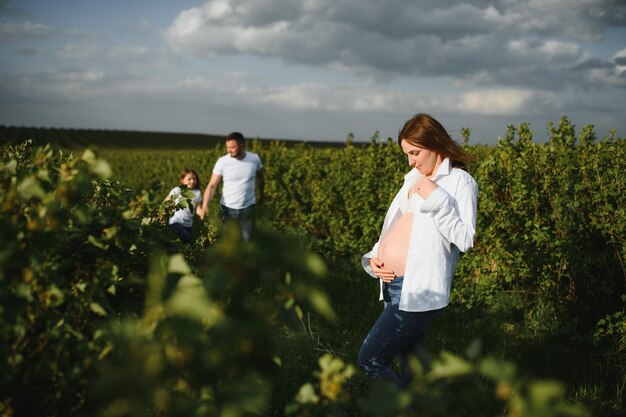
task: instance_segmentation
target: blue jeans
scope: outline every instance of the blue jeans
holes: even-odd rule
[[[406,364],[405,357],[414,354],[425,345],[427,327],[440,313],[443,309],[420,312],[408,312],[399,310],[399,302],[402,289],[403,277],[398,277],[389,283],[385,283],[383,287],[384,309],[368,334],[360,350],[358,360],[359,366],[369,377],[390,381],[400,388],[404,387],[410,380],[410,373]],[[396,357],[400,357],[400,376],[391,367],[392,362]]]
[[[242,209],[235,209],[220,205],[220,211],[223,224],[230,220],[234,220],[238,221],[240,227],[242,238],[245,242],[250,240],[255,227],[255,223],[253,215],[254,205],[252,205]]]
[[[170,229],[177,234],[182,242],[188,244],[186,243],[191,243],[192,239],[192,228],[190,227],[186,227],[179,223],[174,223],[169,225]]]

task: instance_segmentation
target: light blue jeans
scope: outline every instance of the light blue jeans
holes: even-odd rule
[[[250,241],[255,225],[254,217],[253,216],[254,204],[242,209],[235,209],[220,205],[220,211],[223,223],[225,223],[230,220],[236,220],[239,224],[243,241]]]
[[[383,285],[384,309],[368,334],[360,350],[358,360],[359,366],[369,377],[390,381],[400,388],[404,387],[410,380],[411,376],[406,363],[406,357],[415,353],[425,345],[427,327],[440,314],[443,309],[434,310],[423,312],[408,312],[399,310],[399,303],[402,290],[403,276]],[[400,360],[400,376],[391,367],[392,362],[398,356]]]

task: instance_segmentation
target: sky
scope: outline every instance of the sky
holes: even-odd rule
[[[237,0],[104,0],[0,0],[0,125],[13,126],[153,131],[225,135],[238,130],[249,138],[343,141],[352,133],[356,142],[368,142],[373,135],[395,139],[404,122],[416,113],[429,113],[439,120],[456,140],[461,140],[461,128],[471,128],[470,143],[495,144],[510,126],[528,122],[537,142],[546,141],[548,124],[566,116],[578,129],[593,124],[599,139],[615,130],[620,137],[626,136],[626,0],[617,0]]]

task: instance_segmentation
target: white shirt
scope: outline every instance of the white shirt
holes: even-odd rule
[[[256,202],[255,191],[255,182],[256,172],[263,168],[260,158],[256,153],[245,151],[245,156],[241,159],[226,154],[218,159],[213,170],[213,174],[220,175],[223,179],[222,193],[220,203],[228,208],[237,209],[242,209],[248,207]]]
[[[186,227],[192,227],[193,223],[194,212],[194,208],[196,204],[202,201],[202,194],[200,189],[193,189],[194,196],[192,200],[192,207],[190,208],[180,209],[174,212],[174,214],[170,218],[168,224],[179,223]],[[171,190],[169,194],[170,198],[174,200],[177,205],[182,198],[181,193],[180,187],[176,187]]]
[[[452,168],[447,157],[441,164],[435,175],[431,178],[438,186],[425,201],[418,193],[410,201],[409,211],[414,213],[402,291],[399,306],[399,310],[415,312],[433,310],[445,307],[449,301],[452,280],[460,252],[465,252],[473,246],[475,233],[478,187],[474,179],[464,169]],[[414,168],[405,177],[404,184],[392,202],[387,212],[379,239],[371,251],[363,256],[362,265],[369,275],[376,277],[369,264],[369,259],[376,257],[381,238],[401,215],[400,206],[400,195],[408,193],[409,188],[422,175]],[[383,281],[380,280],[381,289],[379,298],[382,300]]]

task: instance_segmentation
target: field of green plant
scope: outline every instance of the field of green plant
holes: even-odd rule
[[[591,126],[577,130],[563,118],[544,144],[535,143],[527,126],[512,127],[496,146],[464,145],[475,157],[468,169],[480,186],[477,238],[474,248],[462,257],[455,277],[451,303],[430,329],[428,344],[430,356],[414,361],[415,382],[403,392],[365,379],[355,367],[359,346],[380,311],[377,283],[360,269],[360,257],[375,243],[387,207],[408,168],[397,144],[373,138],[368,145],[324,147],[253,139],[247,146],[264,161],[267,200],[259,210],[259,232],[250,244],[239,242],[237,231],[219,224],[215,201],[208,221],[194,225],[195,244],[184,248],[165,231],[166,210],[160,202],[176,183],[182,167],[195,167],[205,185],[217,157],[225,152],[219,139],[206,146],[168,146],[142,147],[106,146],[104,135],[95,152],[76,146],[41,147],[27,143],[4,145],[0,162],[0,358],[0,416],[243,416],[247,415],[304,416],[623,416],[626,406],[626,138],[596,138]]]

